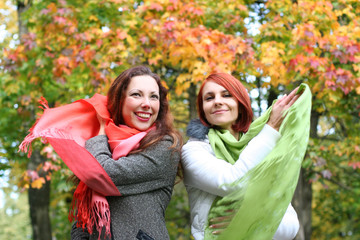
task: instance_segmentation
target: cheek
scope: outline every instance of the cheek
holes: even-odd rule
[[[128,98],[124,100],[122,108],[122,117],[127,125],[128,122],[130,118],[131,120],[131,113],[133,112],[134,106],[134,102],[130,99]]]
[[[152,109],[153,107],[153,112],[156,112],[156,119],[159,113],[160,107],[160,103],[158,100],[155,104],[154,102]]]
[[[125,124],[128,125],[131,118],[131,113],[130,108],[129,110],[126,106],[125,108],[126,105],[124,105],[124,107],[122,109],[122,117],[124,121]]]
[[[211,106],[210,108],[209,104],[204,103],[203,106],[203,110],[206,117],[208,118],[208,115],[209,117],[211,110]]]

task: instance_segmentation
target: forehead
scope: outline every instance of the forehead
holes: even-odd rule
[[[203,88],[203,95],[211,93],[221,92],[228,91],[227,89],[220,85],[214,82],[210,81],[208,82],[206,82]]]
[[[133,89],[137,89],[143,91],[159,92],[159,87],[155,79],[152,77],[148,75],[144,75],[140,76],[136,76],[131,78],[128,86],[127,89],[129,91]]]

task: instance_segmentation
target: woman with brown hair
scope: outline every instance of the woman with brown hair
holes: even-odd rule
[[[279,130],[285,117],[285,112],[296,102],[300,95],[295,90],[287,96],[280,99],[273,105],[267,116],[252,124],[253,116],[250,99],[244,86],[235,77],[225,73],[215,73],[208,76],[201,86],[197,99],[197,104],[200,120],[191,121],[186,132],[191,139],[182,147],[182,165],[184,169],[184,183],[188,192],[191,216],[191,231],[195,240],[210,239],[216,239],[216,235],[224,231],[240,209],[236,222],[232,227],[233,232],[230,238],[222,239],[292,239],[296,236],[299,226],[297,215],[290,202],[293,190],[286,186],[284,191],[267,188],[257,184],[259,174],[266,176],[268,169],[272,169],[275,161],[269,164],[270,167],[262,167],[258,172],[258,166],[263,165],[266,158],[275,147],[282,135]],[[282,200],[286,205],[268,215],[265,211],[264,203],[271,202],[266,193],[274,194],[273,201],[277,195],[287,195]],[[251,213],[242,215],[241,206],[246,206],[249,192],[252,200],[251,207],[245,210]],[[267,218],[273,220],[271,224],[264,224],[258,219]],[[222,204],[221,200],[233,195],[232,200]],[[253,223],[248,215],[259,216]],[[287,181],[290,183],[297,182],[296,173],[294,178]],[[269,176],[268,181],[274,181]],[[251,191],[254,185],[256,191]],[[279,215],[273,218],[272,214]]]
[[[71,234],[71,239],[170,239],[165,224],[165,211],[170,200],[178,167],[182,142],[181,137],[173,127],[166,90],[161,83],[159,76],[153,73],[147,66],[137,66],[124,71],[113,82],[106,97],[98,94],[89,99],[84,99],[51,111],[46,111],[25,142],[39,136],[46,138],[80,181],[74,194],[72,218],[76,219]],[[59,118],[62,113],[61,125],[55,126],[57,130],[52,130],[53,123],[45,120]]]

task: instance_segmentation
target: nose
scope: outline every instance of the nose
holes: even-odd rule
[[[222,105],[223,104],[221,96],[217,96],[217,94],[214,98],[214,104],[217,105]]]
[[[150,109],[150,99],[146,97],[145,96],[141,104],[141,106],[142,108],[147,110]]]

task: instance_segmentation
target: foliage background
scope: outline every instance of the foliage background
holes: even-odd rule
[[[58,106],[97,93],[105,93],[111,82],[121,71],[133,65],[146,64],[161,76],[170,93],[171,107],[176,127],[184,134],[188,120],[196,116],[195,99],[197,88],[206,75],[213,71],[225,71],[233,74],[248,88],[256,115],[260,114],[277,97],[286,93],[302,82],[308,83],[314,94],[311,123],[311,138],[299,182],[303,182],[293,200],[302,225],[297,239],[358,239],[360,235],[359,213],[360,143],[359,119],[360,105],[360,3],[356,0],[305,0],[265,0],[261,1],[243,0],[210,1],[192,0],[143,0],[91,0],[87,1],[69,0],[8,0],[0,2],[0,19],[3,34],[0,44],[0,79],[2,87],[0,91],[0,174],[7,182],[1,181],[4,204],[1,209],[0,237],[6,239],[42,238],[38,232],[49,232],[53,239],[68,239],[70,226],[67,220],[72,188],[67,179],[70,173],[51,148],[38,142],[34,145],[35,157],[29,159],[18,151],[19,144],[40,113],[37,101],[43,95],[52,107]],[[180,182],[175,188],[174,195],[167,211],[167,223],[172,239],[189,239],[189,210],[186,191]],[[52,223],[45,231],[38,231],[40,223],[30,219],[42,219],[34,212],[47,211]],[[32,201],[34,195],[42,196],[48,208],[41,208]]]

